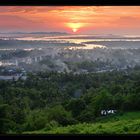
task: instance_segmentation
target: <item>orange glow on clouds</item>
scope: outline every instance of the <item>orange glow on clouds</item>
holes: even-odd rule
[[[140,34],[140,6],[0,6],[0,32],[5,31],[58,31],[67,32],[70,30],[74,32],[87,33],[107,33],[128,34]]]

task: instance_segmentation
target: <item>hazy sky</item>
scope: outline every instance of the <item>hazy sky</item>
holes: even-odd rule
[[[41,6],[4,6],[0,6],[0,32],[23,31],[29,32],[32,31],[44,31],[48,32],[53,31],[67,32],[72,33],[72,32],[84,34],[90,33],[97,34],[121,34],[136,35],[140,35],[140,6],[85,6]]]

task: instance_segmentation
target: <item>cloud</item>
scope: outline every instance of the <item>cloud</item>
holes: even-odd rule
[[[47,30],[56,29],[56,30],[69,28],[66,23],[80,23],[82,26],[83,24],[82,28],[89,29],[108,29],[112,28],[113,29],[115,28],[120,29],[132,27],[137,29],[140,25],[140,6],[109,6],[6,6],[4,7],[0,7],[0,30],[4,27],[11,28],[29,29]]]

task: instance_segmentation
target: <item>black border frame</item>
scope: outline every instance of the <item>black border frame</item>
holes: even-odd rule
[[[92,6],[90,5],[99,6],[103,5],[106,6],[112,5],[121,6],[131,6],[140,5],[140,0],[0,0],[0,6],[27,6],[31,5],[32,6],[46,6],[44,5],[53,6],[68,6],[66,5],[73,6],[82,6],[80,5],[87,6]]]

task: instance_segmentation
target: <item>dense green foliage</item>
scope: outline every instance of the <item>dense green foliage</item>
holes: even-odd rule
[[[43,128],[47,131],[52,130],[53,128],[65,126],[66,128],[69,127],[76,126],[80,123],[93,123],[92,126],[101,116],[101,110],[108,110],[113,109],[117,110],[117,114],[122,112],[135,111],[140,111],[140,68],[136,67],[133,69],[129,69],[125,71],[116,71],[100,73],[84,73],[78,74],[63,72],[65,73],[51,72],[47,72],[29,73],[27,80],[20,79],[17,81],[0,81],[0,133],[21,133],[27,131],[33,131],[43,129]],[[140,123],[139,121],[134,123]]]
[[[117,115],[113,115],[103,118],[105,117],[101,117],[96,123],[82,123],[74,125],[70,125],[66,127],[58,127],[56,126],[50,130],[46,130],[46,128],[42,129],[43,130],[28,132],[24,132],[24,134],[139,134],[140,132],[140,112],[128,112],[130,113],[125,113]]]

